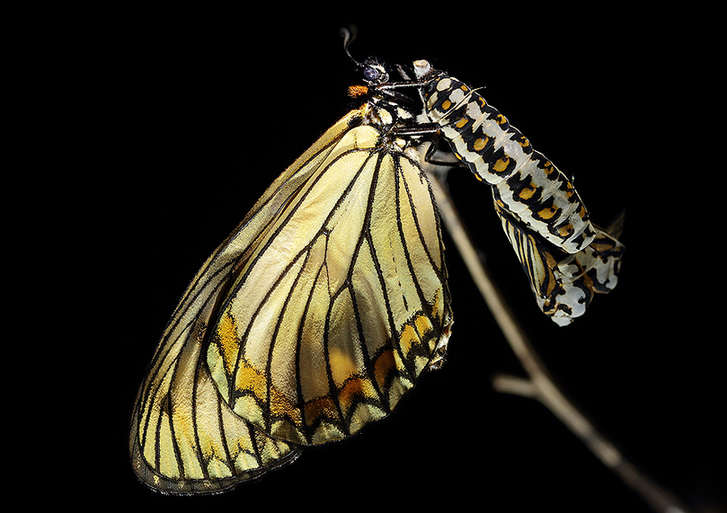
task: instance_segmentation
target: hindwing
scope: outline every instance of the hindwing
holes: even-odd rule
[[[234,412],[274,438],[302,445],[320,444],[346,437],[389,413],[425,367],[439,365],[451,322],[440,228],[429,185],[415,158],[382,144],[379,131],[370,126],[352,128],[295,198],[272,222],[267,237],[240,267],[239,277],[222,306],[208,346],[208,364],[217,387]],[[355,141],[353,148],[345,144],[348,138]]]

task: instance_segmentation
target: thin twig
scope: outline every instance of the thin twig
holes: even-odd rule
[[[497,391],[522,396],[522,397],[537,398],[538,390],[534,385],[531,380],[524,378],[501,374],[493,378],[493,386]]]
[[[643,498],[653,510],[662,513],[684,513],[688,511],[673,494],[663,489],[628,462],[612,443],[602,436],[585,416],[578,411],[556,386],[508,307],[501,293],[492,280],[470,239],[448,194],[445,183],[446,175],[441,169],[429,170],[433,190],[441,216],[475,283],[512,349],[526,371],[528,378],[500,375],[495,377],[493,383],[496,390],[538,400],[558,418],[609,468],[621,477],[623,481]]]

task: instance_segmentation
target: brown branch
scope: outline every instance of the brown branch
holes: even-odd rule
[[[445,183],[446,171],[432,167],[428,171],[441,216],[476,285],[513,351],[520,361],[528,376],[524,378],[505,375],[494,376],[493,386],[498,391],[536,399],[547,408],[586,445],[603,464],[621,477],[624,482],[641,496],[653,510],[662,513],[688,513],[686,509],[673,494],[660,487],[635,467],[605,438],[593,426],[558,389],[507,305],[501,293],[492,280],[470,239],[449,196]]]

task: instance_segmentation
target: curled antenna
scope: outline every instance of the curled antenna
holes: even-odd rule
[[[359,68],[365,67],[359,62],[350,54],[349,47],[355,39],[357,32],[354,26],[344,27],[340,29],[341,34],[344,40],[344,51],[350,60]]]

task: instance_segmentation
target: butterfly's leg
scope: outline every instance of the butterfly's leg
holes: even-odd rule
[[[393,135],[403,137],[434,135],[439,132],[439,125],[435,123],[422,123],[424,124],[405,125],[394,128]]]
[[[442,138],[439,124],[433,123],[427,123],[417,125],[397,127],[392,134],[396,136],[402,136],[417,137],[429,135],[431,136],[430,140],[431,144],[427,149],[424,156],[424,161],[437,166],[449,166],[449,167],[461,165],[461,161],[449,152],[439,149]]]
[[[383,84],[377,85],[376,89],[382,90],[386,90],[412,87],[417,88],[424,86],[430,83],[432,79],[421,81],[408,81],[390,82]]]
[[[454,156],[451,152],[440,149],[442,139],[441,132],[437,131],[432,139],[432,143],[428,148],[424,156],[424,161],[431,164],[439,166],[449,166],[449,167],[462,165],[462,162]]]

